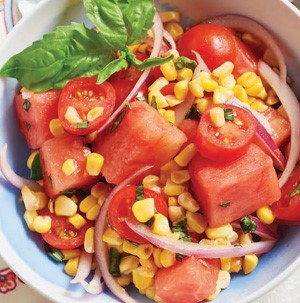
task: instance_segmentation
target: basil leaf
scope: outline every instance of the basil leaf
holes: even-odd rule
[[[81,76],[91,76],[97,74],[99,70],[115,58],[115,53],[106,46],[100,38],[97,32],[88,28],[83,24],[73,23],[70,25],[57,27],[55,31],[47,34],[40,40],[36,41],[26,49],[10,58],[0,70],[0,76],[16,78],[22,86],[27,88],[35,92],[45,91],[52,88],[57,89],[62,89],[68,80]]]
[[[240,221],[240,225],[243,231],[243,233],[247,234],[248,233],[252,233],[256,230],[257,226],[255,222],[248,216],[244,216]]]
[[[229,201],[227,202],[225,202],[218,205],[222,207],[224,208],[228,208],[226,207],[230,206],[231,202]]]
[[[136,201],[139,201],[144,199],[144,189],[143,185],[139,185],[138,187],[137,185],[136,192]]]
[[[120,277],[121,275],[119,265],[120,265],[121,255],[122,257],[121,253],[116,249],[117,248],[111,247],[109,253],[109,273],[114,277]]]
[[[171,228],[173,233],[178,232],[180,233],[179,239],[182,240],[189,242],[193,242],[192,238],[189,235],[187,228],[187,223],[186,218],[178,222],[174,223],[173,224],[172,228]]]
[[[194,71],[197,65],[197,62],[193,60],[183,56],[180,56],[175,64],[176,69],[181,69],[185,67],[192,69]]]
[[[47,255],[53,259],[54,260],[58,262],[62,262],[63,261],[65,257],[63,253],[58,249],[55,248],[51,246],[45,242],[44,243],[44,249]]]
[[[31,165],[30,172],[30,178],[37,181],[43,179],[43,172],[40,158],[40,154],[38,153],[37,153],[34,158]]]

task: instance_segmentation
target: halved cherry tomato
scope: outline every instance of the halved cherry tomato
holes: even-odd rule
[[[51,217],[51,229],[46,233],[41,234],[43,239],[47,243],[51,246],[58,249],[72,249],[80,247],[84,243],[84,239],[87,229],[93,225],[92,221],[87,220],[87,222],[82,228],[78,230],[68,221],[68,217],[64,216],[59,216],[54,213],[51,213],[47,207],[38,213],[43,216],[47,216]]]
[[[58,115],[64,129],[71,134],[82,135],[88,134],[96,130],[107,120],[114,110],[115,104],[115,91],[111,83],[105,82],[100,85],[96,84],[97,77],[84,77],[74,79],[68,82],[61,93],[58,105]],[[74,112],[70,114],[73,118],[68,118],[67,112]],[[95,115],[90,111],[96,110]]]
[[[123,237],[129,240],[139,243],[148,243],[148,241],[131,230],[128,226],[125,221],[126,218],[135,219],[134,215],[132,211],[132,206],[136,200],[136,189],[137,187],[133,185],[130,185],[125,187],[115,194],[110,204],[108,211],[108,216],[109,222],[116,231]],[[154,198],[156,211],[168,217],[168,210],[167,203],[164,197],[160,194],[148,189],[144,188],[144,198]]]
[[[235,160],[244,154],[247,150],[254,138],[256,133],[256,120],[250,113],[243,109],[230,105],[220,104],[216,107],[221,107],[224,111],[224,116],[226,110],[229,111],[232,121],[228,121],[225,118],[225,124],[220,127],[216,127],[212,121],[210,115],[210,111],[215,105],[208,108],[203,114],[197,129],[196,142],[197,149],[202,156],[218,162],[225,162]]]
[[[282,194],[280,200],[272,204],[271,208],[276,217],[279,221],[290,222],[300,222],[300,165],[298,165],[288,180],[285,184],[281,189]]]
[[[192,52],[193,50],[199,53],[210,70],[214,69],[227,61],[231,61],[235,67],[233,72],[235,76],[237,76],[246,71],[257,71],[257,59],[250,49],[242,41],[237,38],[232,30],[217,24],[199,24],[186,31],[178,42],[178,50],[181,55],[194,59],[196,59],[196,55]]]

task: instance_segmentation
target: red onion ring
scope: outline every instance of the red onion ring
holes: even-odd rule
[[[132,182],[138,177],[144,173],[152,168],[152,166],[148,166],[140,169],[128,178],[123,181],[112,190],[110,194],[105,201],[101,208],[101,210],[95,224],[95,253],[97,264],[99,268],[105,283],[112,293],[116,296],[122,301],[126,303],[135,303],[136,301],[128,295],[124,288],[119,285],[111,275],[109,272],[109,257],[107,248],[106,244],[102,241],[102,237],[105,230],[107,224],[106,217],[109,206],[112,199],[116,192]]]
[[[257,217],[253,216],[249,216],[254,223],[255,223],[257,227],[254,233],[263,238],[274,240],[279,238],[278,234],[273,231],[267,224],[265,224],[258,219]]]
[[[195,54],[196,58],[198,64],[194,71],[193,78],[193,80],[199,76],[201,71],[207,72],[210,73],[212,72],[210,70],[203,59],[199,53],[193,50],[192,52]]]
[[[195,99],[195,98],[191,92],[188,92],[188,93],[184,101],[175,107],[177,108],[174,109],[175,115],[175,121],[174,125],[176,126],[180,125],[183,120],[184,120],[186,115],[194,103]]]
[[[9,182],[14,186],[19,189],[26,185],[27,186],[32,190],[37,191],[41,190],[41,186],[36,182],[22,177],[16,174],[8,163],[7,158],[7,145],[6,143],[0,153],[0,170],[3,175],[6,179]]]
[[[269,251],[273,248],[276,243],[276,240],[270,240],[237,246],[229,245],[231,246],[218,246],[202,245],[198,243],[188,242],[182,240],[178,240],[165,236],[157,235],[152,233],[149,227],[144,224],[138,224],[126,218],[126,222],[131,229],[147,240],[154,245],[159,247],[165,249],[188,256],[195,256],[203,258],[210,258],[233,257],[238,257],[243,256],[249,254],[260,254],[265,253]]]
[[[168,42],[172,49],[176,50],[177,49],[176,44],[173,38],[168,31],[164,30],[163,33],[163,38],[165,38],[167,42]]]
[[[287,75],[287,69],[285,61],[284,56],[277,42],[274,38],[273,35],[260,24],[252,19],[251,18],[239,15],[230,14],[228,15],[223,15],[210,18],[204,21],[204,23],[213,23],[240,30],[248,32],[259,38],[274,54],[277,60],[280,71],[280,79],[285,82]]]
[[[80,256],[78,269],[76,275],[76,276],[69,282],[73,284],[77,283],[80,283],[86,279],[90,273],[91,272],[92,258],[92,254],[88,253],[83,249],[82,248]]]
[[[291,137],[290,141],[291,145],[288,158],[287,163],[283,172],[279,179],[279,184],[281,188],[285,184],[297,163],[300,150],[300,106],[296,96],[290,87],[286,82],[281,81],[281,78],[273,71],[271,67],[261,60],[260,59],[258,66],[259,71],[260,75],[264,78],[273,89],[284,107],[289,119],[291,126]]]
[[[89,293],[95,295],[99,294],[103,291],[104,287],[104,283],[102,282],[101,281],[101,274],[99,269],[97,268],[95,271],[95,273],[92,279],[89,283],[84,280],[80,282],[83,288]]]
[[[110,117],[97,131],[97,134],[101,132],[109,126],[117,117],[122,111],[128,101],[131,101],[135,96],[140,88],[144,83],[149,75],[151,69],[148,69],[143,71],[143,72],[130,93],[129,94],[121,104]],[[160,17],[158,12],[157,11],[154,17],[154,24],[153,28],[154,36],[154,43],[152,51],[150,55],[150,58],[158,56],[160,51],[162,47],[163,39],[163,30],[164,32],[162,21]]]

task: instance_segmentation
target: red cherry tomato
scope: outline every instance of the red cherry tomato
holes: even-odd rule
[[[300,222],[300,165],[298,165],[288,180],[285,184],[281,189],[282,195],[280,200],[272,204],[271,208],[276,217],[279,221],[290,222]]]
[[[86,135],[96,130],[107,120],[114,110],[115,104],[115,91],[111,83],[105,82],[100,85],[96,84],[97,77],[84,77],[74,79],[68,82],[61,93],[58,105],[58,115],[64,129],[71,134],[80,135]],[[72,110],[79,117],[73,121],[66,117],[66,113]],[[102,114],[93,116],[88,114],[95,108],[103,110]]]
[[[214,24],[199,24],[186,31],[178,42],[178,50],[181,55],[194,59],[196,59],[196,55],[192,52],[193,50],[199,53],[210,70],[214,69],[227,61],[231,61],[235,66],[233,74],[237,76],[246,71],[257,71],[257,59],[250,49],[240,40],[235,36],[233,31],[220,25]]]
[[[64,216],[59,216],[54,213],[51,213],[48,208],[44,208],[46,209],[41,210],[39,214],[43,216],[47,216],[51,217],[51,229],[46,233],[41,234],[45,242],[51,246],[58,249],[72,249],[77,248],[84,244],[84,240],[85,234],[88,228],[94,224],[92,222],[87,220],[87,222],[82,228],[78,230],[68,221],[68,217]]]
[[[132,206],[136,200],[136,186],[132,185],[125,187],[115,194],[110,204],[108,211],[108,216],[109,222],[116,231],[123,237],[129,240],[139,243],[148,243],[148,241],[131,230],[127,225],[125,221],[126,218],[135,219],[134,215],[132,211]],[[168,217],[168,209],[166,201],[162,195],[151,190],[144,188],[144,198],[154,198],[156,211]]]
[[[197,129],[196,142],[197,149],[202,156],[218,162],[225,162],[235,160],[244,154],[255,137],[256,131],[256,120],[250,113],[243,109],[230,105],[221,104],[216,107],[221,107],[224,111],[228,110],[233,120],[228,122],[225,118],[225,124],[220,127],[216,127],[212,121],[210,115],[210,110],[216,106],[209,107],[203,114]]]

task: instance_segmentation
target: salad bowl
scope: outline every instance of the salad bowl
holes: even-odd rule
[[[23,219],[24,207],[19,201],[20,191],[16,189],[0,175],[0,253],[3,258],[22,280],[46,297],[54,302],[74,303],[79,302],[91,303],[102,302],[119,302],[119,300],[106,289],[99,295],[93,295],[86,293],[79,285],[70,284],[70,277],[64,273],[62,264],[56,263],[45,254],[43,242],[39,236],[28,230]],[[156,2],[159,11],[170,10],[178,10],[182,15],[181,21],[184,26],[188,26],[217,15],[228,14],[240,14],[252,18],[262,24],[277,38],[282,49],[287,63],[289,76],[294,80],[292,86],[298,98],[300,98],[300,86],[297,82],[300,78],[300,42],[298,29],[300,28],[300,13],[288,1],[268,0],[264,1],[256,0],[241,1],[237,0],[188,0],[184,1],[176,0],[162,0]],[[294,270],[300,266],[300,231],[298,226],[280,226],[280,238],[274,249],[261,257],[259,264],[255,271],[249,275],[234,275],[229,288],[223,291],[214,301],[215,303],[236,302],[243,303],[250,302],[266,293],[283,280]],[[81,1],[77,0],[44,0],[38,5],[36,10],[18,23],[0,47],[0,67],[12,56],[19,52],[46,33],[54,29],[57,25],[68,24],[73,21],[89,23]],[[0,149],[7,143],[8,149],[8,161],[16,173],[28,178],[28,170],[26,166],[26,160],[30,152],[19,132],[13,108],[12,100],[19,86],[15,80],[0,78],[0,99],[1,103],[0,118],[1,127],[0,136]],[[134,290],[129,290],[130,294],[139,302],[152,302]]]

